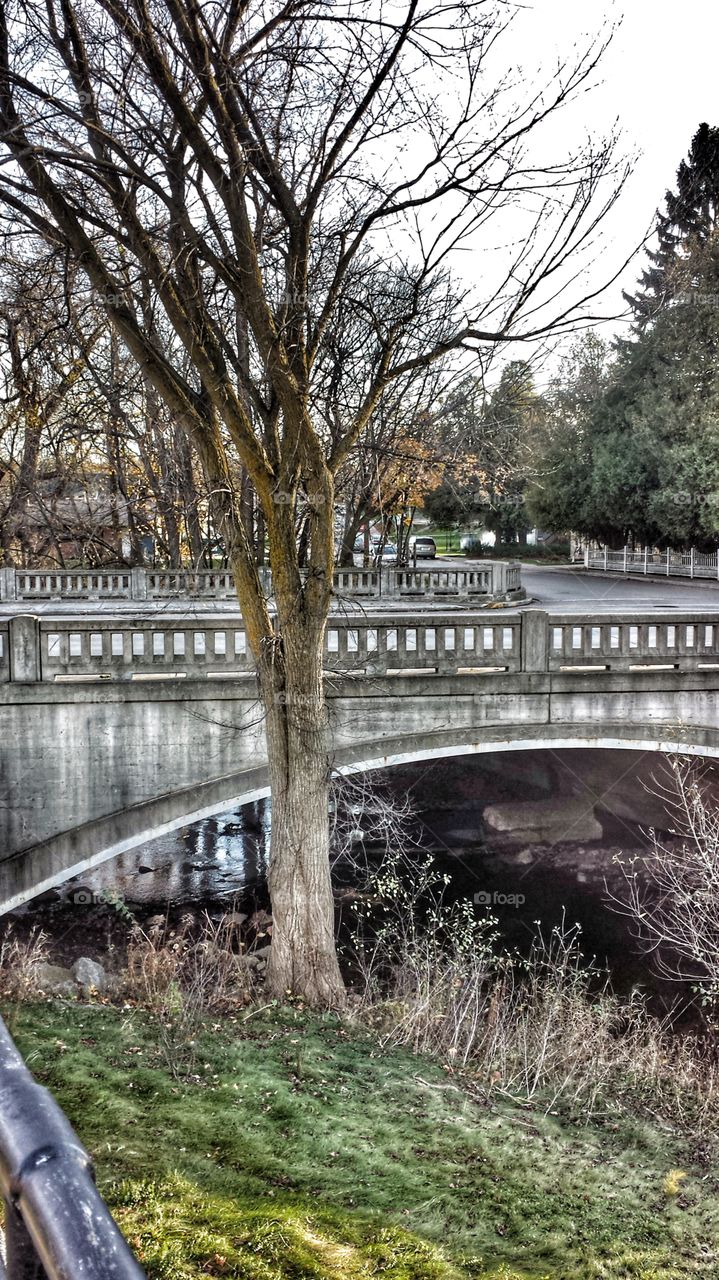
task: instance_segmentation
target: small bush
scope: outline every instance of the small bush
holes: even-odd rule
[[[487,556],[491,556],[493,548],[486,546],[481,540],[479,536],[475,537],[471,536],[465,539],[463,549],[466,558],[481,558]]]

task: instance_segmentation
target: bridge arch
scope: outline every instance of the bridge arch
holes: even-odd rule
[[[270,788],[265,764],[208,782],[184,788],[118,812],[100,817],[19,852],[0,866],[0,913],[7,912],[44,892],[123,853],[129,852],[156,838],[268,796]],[[418,734],[415,740],[365,741],[336,751],[334,765],[339,773],[347,775],[378,771],[410,763],[492,753],[570,749],[622,750],[666,754],[678,754],[719,759],[719,732],[709,735],[703,729],[694,739],[682,733],[659,738],[656,725],[614,726],[611,732],[595,730],[591,724],[567,733],[567,725],[520,725],[485,728],[481,734],[468,734],[466,729],[453,732]]]

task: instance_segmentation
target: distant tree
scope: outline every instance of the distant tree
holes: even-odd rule
[[[538,526],[551,531],[584,530],[593,513],[591,496],[592,456],[591,447],[592,417],[606,387],[611,356],[609,345],[591,331],[573,340],[546,392],[545,430],[534,461],[535,473],[528,486],[527,506],[530,516]]]
[[[525,492],[539,442],[544,414],[544,405],[535,388],[532,367],[525,359],[507,362],[493,391],[487,392],[482,379],[466,378],[446,401],[440,420],[443,425],[442,442],[446,461],[441,484],[428,494],[424,503],[425,512],[440,523],[480,522],[497,533],[499,541],[513,541],[531,526],[525,507]]]
[[[476,486],[471,483],[459,484],[454,473],[450,476],[445,476],[439,485],[422,495],[422,508],[424,512],[437,527],[450,527],[463,523],[475,517],[482,506],[475,501]]]
[[[485,523],[487,528],[496,533],[499,542],[526,541],[526,534],[531,525],[531,519],[526,507],[527,486],[536,466],[536,459],[541,445],[546,407],[536,389],[532,367],[526,360],[513,360],[505,367],[481,419],[481,440],[477,444],[483,479],[481,495],[486,505]]]

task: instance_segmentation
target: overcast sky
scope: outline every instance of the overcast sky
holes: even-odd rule
[[[641,151],[611,227],[618,259],[642,238],[668,187],[673,189],[677,167],[687,152],[692,135],[702,120],[719,126],[719,78],[716,65],[719,42],[719,7],[714,0],[685,0],[670,5],[660,0],[532,0],[518,14],[510,38],[518,64],[544,62],[549,66],[558,54],[569,55],[574,44],[586,45],[586,36],[595,34],[609,21],[622,21],[604,60],[597,89],[572,107],[574,119],[584,117],[592,132],[603,133],[618,119],[628,152]],[[642,263],[641,258],[631,269],[623,283],[630,288]],[[621,291],[618,285],[607,300],[619,308]]]

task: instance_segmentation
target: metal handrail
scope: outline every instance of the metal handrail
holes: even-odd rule
[[[0,1020],[0,1187],[5,1209],[5,1263],[0,1262],[0,1279],[13,1280],[145,1280],[145,1275],[127,1245],[95,1185],[90,1157],[81,1145],[65,1115],[48,1090],[38,1084],[28,1070],[4,1023]]]

